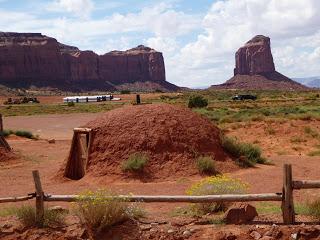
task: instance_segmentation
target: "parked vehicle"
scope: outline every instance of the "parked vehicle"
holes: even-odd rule
[[[4,102],[5,105],[18,104],[35,103],[40,103],[38,99],[35,97],[24,97],[16,99],[12,98],[8,98],[7,101]]]
[[[231,98],[234,100],[249,100],[247,99],[252,100],[256,100],[257,98],[256,96],[247,94],[245,95],[236,95],[233,97]]]

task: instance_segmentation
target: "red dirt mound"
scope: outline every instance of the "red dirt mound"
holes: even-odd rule
[[[97,119],[86,124],[84,127],[90,128],[94,131],[94,135],[92,143],[90,147],[87,166],[87,173],[94,175],[127,175],[122,172],[121,167],[122,162],[126,160],[131,153],[142,152],[149,156],[149,160],[146,166],[143,174],[143,178],[163,178],[185,176],[189,176],[199,173],[195,165],[195,160],[197,156],[208,155],[212,156],[217,162],[217,168],[221,171],[227,171],[236,168],[232,161],[230,160],[223,150],[220,141],[220,130],[207,119],[193,112],[187,108],[166,104],[145,104],[147,105],[128,106],[110,111]]]

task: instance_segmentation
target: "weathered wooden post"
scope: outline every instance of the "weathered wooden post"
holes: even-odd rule
[[[39,227],[41,227],[43,226],[44,218],[44,194],[41,183],[40,178],[39,171],[37,170],[33,170],[32,173],[34,181],[36,193],[36,222]]]
[[[136,104],[140,104],[141,102],[140,95],[138,93],[136,96]]]
[[[284,167],[283,186],[282,212],[283,216],[283,220],[284,224],[294,224],[295,222],[295,216],[293,198],[293,190],[292,171],[292,166],[289,164],[285,164]]]
[[[0,112],[0,132],[3,132],[3,122],[2,115]]]

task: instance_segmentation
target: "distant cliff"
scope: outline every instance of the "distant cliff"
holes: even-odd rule
[[[266,90],[270,89],[293,90],[304,90],[308,87],[296,82],[276,71],[270,45],[270,38],[262,35],[257,35],[250,40],[243,46],[239,48],[235,55],[235,61],[234,76],[223,84],[210,86],[214,89],[257,89]]]
[[[98,55],[92,51],[81,51],[76,47],[65,45],[50,37],[45,36],[39,33],[22,33],[0,32],[0,84],[10,87],[28,88],[32,86],[39,87],[51,87],[63,90],[115,90],[120,89],[143,90],[177,90],[178,87],[166,81],[164,61],[162,53],[141,45],[135,48],[125,51],[113,51],[102,55]]]

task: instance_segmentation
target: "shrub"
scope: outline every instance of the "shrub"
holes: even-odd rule
[[[0,136],[1,135],[5,137],[7,137],[15,132],[11,131],[13,130],[2,130],[4,131],[0,132]]]
[[[131,93],[130,90],[121,90],[120,93],[123,94],[130,94]]]
[[[74,107],[75,105],[76,104],[72,101],[73,102],[68,102],[67,105],[69,107]]]
[[[36,138],[31,132],[23,130],[17,130],[19,131],[15,131],[14,134],[17,136],[23,137],[31,139],[35,139]]]
[[[125,171],[130,171],[135,172],[142,171],[147,163],[148,161],[148,156],[142,153],[133,153],[135,154],[131,154],[125,162],[123,162],[122,166],[122,170]]]
[[[36,215],[35,208],[31,206],[23,206],[16,209],[16,214],[18,218],[22,223],[24,226],[28,227],[32,227],[36,226],[41,227],[47,227],[53,225],[61,224],[63,222],[63,218],[65,214],[65,213],[57,211],[46,209],[45,208],[43,222],[37,223],[36,220]]]
[[[319,133],[315,130],[312,128],[308,126],[307,125],[304,129],[304,132],[314,138],[319,137]]]
[[[237,162],[240,166],[247,167],[253,166],[257,163],[266,163],[266,159],[264,159],[261,155],[261,149],[257,146],[253,145],[249,143],[242,143],[238,142],[235,138],[231,138],[224,135],[221,138],[222,147],[231,155],[236,158],[237,158]]]
[[[127,202],[125,198],[122,198],[116,195],[112,192],[107,190],[98,190],[95,192],[88,191],[79,196],[77,203],[76,213],[80,219],[89,229],[93,234],[98,234],[114,225],[125,221],[129,219],[139,218],[143,216],[143,211],[135,205]]]
[[[200,95],[195,95],[197,96],[192,96],[189,98],[188,107],[191,108],[202,108],[207,106],[208,104],[208,100],[204,98],[204,97]]]
[[[207,174],[214,174],[216,171],[214,161],[211,156],[203,156],[198,158],[196,162],[197,167],[200,173]]]
[[[231,194],[243,194],[247,192],[248,186],[247,184],[238,179],[234,179],[226,175],[217,175],[219,176],[209,177],[203,179],[197,183],[193,184],[187,191],[187,195],[210,195]],[[193,205],[193,209],[196,214],[205,214],[215,212],[224,211],[227,207],[227,203],[223,202],[217,202],[215,203],[197,203]]]

